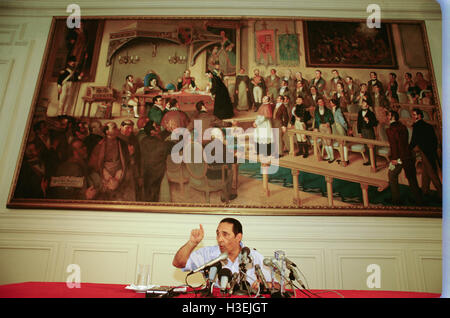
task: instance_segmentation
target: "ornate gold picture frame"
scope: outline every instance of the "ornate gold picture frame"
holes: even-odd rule
[[[389,31],[389,51],[396,61],[389,65],[323,64],[311,63],[311,35],[307,25],[320,20],[297,17],[83,17],[80,28],[72,29],[66,26],[64,17],[54,17],[26,130],[7,204],[9,208],[65,209],[145,212],[286,215],[334,215],[442,217],[441,166],[442,133],[441,110],[424,21],[382,21]],[[273,34],[272,43],[287,43],[284,38],[279,41],[278,33],[296,37],[295,46],[270,50],[274,55],[283,52],[290,63],[279,64],[278,55],[263,63],[255,60],[259,44],[264,43],[261,32]],[[392,147],[397,137],[390,137],[390,111],[395,111],[408,136],[406,147],[411,154],[412,166],[392,156]],[[418,110],[438,141],[431,159],[413,136],[418,128],[414,125]],[[362,135],[358,121],[362,101],[368,98],[368,108],[377,118],[373,139]],[[402,51],[414,44],[421,37],[426,68],[410,60],[412,55]],[[256,137],[263,121],[271,125],[271,153],[262,152],[264,142]],[[317,103],[319,96],[333,118],[327,130],[319,129],[326,117]],[[349,52],[335,41],[322,48],[330,55]],[[297,100],[300,94],[309,117],[302,125]],[[345,133],[338,133],[336,111],[338,107],[346,124]],[[362,20],[327,20],[328,25],[363,24]],[[231,161],[208,160],[217,158],[221,146]],[[422,200],[418,200],[412,181],[412,168]],[[185,155],[199,146],[200,160]],[[411,44],[401,35],[420,32]],[[371,95],[361,94],[359,85],[366,83]],[[348,44],[357,51],[358,37]],[[256,21],[265,28],[255,29]],[[402,25],[407,23],[410,28],[405,31]],[[370,31],[363,40],[370,41]],[[310,89],[316,87],[317,97]],[[409,167],[408,179],[404,167]]]

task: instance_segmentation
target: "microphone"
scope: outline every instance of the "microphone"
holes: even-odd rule
[[[275,258],[271,260],[277,265],[274,265],[278,268],[280,275],[280,284],[281,288],[280,291],[282,295],[285,293],[285,271],[286,267],[285,256],[285,252],[281,250],[278,250],[274,252],[274,254]]]
[[[209,268],[209,277],[208,275],[209,281],[214,282],[218,273],[222,268],[222,265],[219,261],[218,263],[214,265]]]
[[[294,267],[297,267],[297,265],[285,256],[285,252],[280,250],[276,251],[275,252],[275,259],[278,260],[284,261],[285,263],[290,265]]]
[[[259,264],[256,264],[255,267],[255,272],[257,277],[262,283],[265,290],[269,290],[268,285],[263,273]]]
[[[263,261],[263,264],[274,269],[274,270],[278,270],[281,274],[281,269],[278,264],[277,265],[276,259],[265,258]]]
[[[247,247],[243,247],[239,255],[240,264],[245,266],[246,269],[248,269],[252,267],[252,259],[250,256],[250,249]]]
[[[244,262],[248,261],[247,257],[248,257],[250,253],[250,249],[248,247],[244,247],[244,249],[243,247],[240,253],[242,258],[242,259]]]
[[[285,271],[285,263],[283,259],[280,259],[279,261],[275,258],[269,259],[271,258],[265,258],[263,262],[265,266],[271,267],[274,272],[278,272],[280,275],[280,287],[281,287],[278,291],[274,291],[274,286],[272,286],[272,297],[290,297],[289,292],[285,292],[285,279],[284,275]],[[278,262],[281,261],[281,264]]]
[[[284,259],[286,262],[286,264],[294,267],[298,267],[297,266],[296,264],[286,257],[284,257]]]
[[[298,274],[297,270],[297,265],[288,258],[285,255],[283,251],[276,251],[280,254],[277,254],[282,261],[284,261],[286,268],[289,269],[291,274],[290,277],[288,277],[292,280],[292,274],[294,278],[304,289],[306,289]]]
[[[301,279],[296,269],[297,268],[292,268],[295,267],[291,264],[287,264],[287,267],[290,271],[294,277],[295,280],[300,284],[303,289],[307,289],[306,288]],[[292,279],[291,276],[290,278]]]
[[[230,269],[226,268],[222,268],[218,273],[218,275],[220,282],[220,290],[223,292],[225,292],[227,288],[228,283],[231,279],[232,277],[232,273]]]
[[[238,283],[239,273],[238,274],[237,272],[233,274],[231,279],[230,288],[230,294],[233,294],[236,284]]]
[[[280,276],[280,284],[281,288],[280,293],[284,293],[284,271],[281,266],[276,259],[277,258],[265,258],[263,262],[264,265],[270,267],[272,270],[272,284],[274,281],[275,275],[277,272]],[[272,292],[274,291],[275,287],[273,284],[272,288]]]
[[[190,275],[198,272],[219,262],[227,259],[228,257],[228,253],[224,252],[218,257],[210,261],[194,270],[193,270],[187,275]]]

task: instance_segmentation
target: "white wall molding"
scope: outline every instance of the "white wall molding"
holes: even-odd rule
[[[369,15],[366,10],[367,6],[374,2],[366,0],[327,1],[286,0],[282,1],[262,1],[250,0],[242,1],[236,0],[222,1],[182,1],[98,1],[79,0],[75,3],[80,6],[82,15],[111,15],[115,16],[132,15],[154,15],[197,16],[201,15],[220,16],[271,16],[328,17],[366,19]],[[440,4],[433,0],[391,1],[381,0],[376,3],[381,7],[382,19],[400,18],[409,19],[441,19]],[[1,2],[0,7],[10,15],[29,16],[47,16],[51,15],[62,16],[67,16],[66,8],[69,3],[65,1],[17,1],[7,0]]]
[[[13,239],[0,237],[0,278],[1,284],[12,283],[19,281],[27,281],[31,280],[38,281],[52,281],[56,279],[55,274],[58,263],[57,262],[58,254],[60,250],[60,242],[49,240],[42,240],[34,238],[26,239]]]
[[[66,245],[63,270],[70,264],[76,264],[80,266],[82,282],[87,282],[94,281],[98,283],[121,283],[128,282],[132,283],[134,280],[136,259],[139,246],[137,243],[125,243],[121,241],[113,240],[104,242],[97,240],[85,240],[81,241],[68,241]],[[68,275],[64,270],[61,276],[61,281],[65,281],[65,277]]]
[[[20,210],[10,210],[8,214],[0,214],[0,230],[10,232],[23,231],[27,232],[44,233],[106,235],[115,235],[149,237],[186,237],[191,229],[202,223],[209,236],[214,236],[217,223],[225,216],[221,215],[207,215],[201,216],[145,213],[95,212],[76,212],[66,211],[50,213],[37,210],[25,214]],[[435,242],[440,239],[441,228],[441,219],[413,218],[397,218],[357,217],[352,218],[334,217],[261,217],[239,216],[240,220],[246,225],[245,232],[251,233],[253,238],[263,242],[269,240],[275,236],[281,241],[285,241],[305,239],[316,240],[327,240],[339,239],[343,241],[362,240],[371,241],[376,240],[382,242],[394,239],[399,242]],[[269,227],[283,230],[270,233],[266,232]],[[291,233],[289,237],[285,237],[284,233]]]

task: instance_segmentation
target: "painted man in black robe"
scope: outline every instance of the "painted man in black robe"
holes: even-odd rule
[[[207,71],[207,75],[210,79],[211,83],[211,93],[214,97],[214,109],[213,114],[220,119],[225,119],[232,118],[234,115],[233,107],[229,93],[227,88],[221,79],[211,71]]]

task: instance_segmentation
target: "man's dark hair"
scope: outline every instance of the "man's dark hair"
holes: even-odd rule
[[[242,228],[242,224],[236,219],[232,218],[225,218],[221,220],[220,223],[228,223],[233,225],[233,232],[235,235],[235,236],[239,234],[239,233],[242,234],[243,232]]]
[[[177,99],[174,98],[170,100],[169,103],[170,107],[174,107],[176,106],[178,102]]]
[[[316,103],[318,106],[318,101],[321,100],[324,102],[325,105],[325,99],[323,97],[319,97],[318,99],[317,97]]]
[[[102,131],[105,135],[109,129],[109,126],[105,124],[105,125],[102,126]]]
[[[399,116],[398,112],[391,110],[390,113],[392,117],[396,122],[399,121]]]
[[[335,104],[337,108],[340,107],[340,104],[338,99],[333,99],[335,98],[331,99],[330,98],[330,102],[334,104],[334,106]]]
[[[197,111],[200,112],[202,108],[202,106],[203,106],[205,105],[203,101],[200,101],[196,103],[196,107],[195,105]]]
[[[124,126],[130,126],[134,127],[134,122],[131,120],[128,119],[121,122],[121,124],[122,128]]]
[[[158,96],[154,96],[152,100],[154,104],[157,100],[158,99],[163,97],[160,95],[156,95]]]
[[[423,111],[419,108],[413,108],[413,111],[423,119],[424,117]]]

